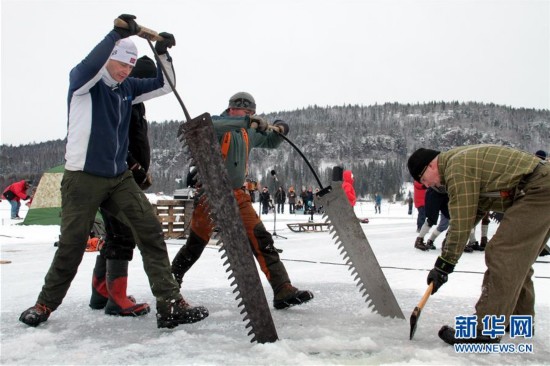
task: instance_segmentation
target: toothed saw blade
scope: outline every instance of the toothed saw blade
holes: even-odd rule
[[[385,317],[405,318],[370,245],[342,187],[342,182],[332,181],[331,191],[315,198],[318,206],[323,206],[326,218],[337,244],[342,250],[344,257],[358,282],[362,296],[366,297],[365,301],[370,302],[369,306],[374,311]]]
[[[229,278],[233,277],[234,293],[238,292],[236,299],[240,300],[239,307],[243,306],[242,314],[246,313],[242,321],[249,321],[244,328],[251,328],[249,335],[254,334],[251,342],[256,341],[260,343],[275,342],[278,338],[275,327],[250,246],[249,242],[230,183],[222,156],[220,146],[214,130],[211,117],[208,112],[180,125],[180,136],[185,142],[198,169],[208,202],[210,213],[220,231],[221,238],[229,266],[226,271],[231,273]]]

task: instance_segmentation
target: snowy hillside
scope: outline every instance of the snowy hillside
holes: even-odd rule
[[[421,315],[414,339],[409,341],[409,316],[426,289],[426,276],[439,251],[422,252],[413,248],[416,217],[408,216],[405,206],[383,202],[381,215],[375,215],[372,204],[361,203],[356,209],[357,217],[369,217],[371,223],[362,225],[407,320],[384,318],[370,311],[361,296],[328,233],[295,233],[288,230],[286,223],[307,221],[307,215],[277,215],[276,232],[288,239],[276,238],[275,246],[284,250],[281,256],[295,286],[313,291],[315,299],[307,304],[280,311],[271,310],[280,340],[271,344],[251,344],[217,249],[211,244],[184,279],[183,295],[190,303],[205,305],[211,313],[207,320],[191,325],[182,325],[172,330],[157,329],[154,311],[154,303],[138,252],[130,264],[129,293],[151,305],[153,312],[140,318],[116,318],[88,307],[92,273],[96,253],[86,253],[77,275],[63,303],[47,322],[36,328],[30,328],[18,321],[19,314],[35,302],[56,249],[53,245],[59,234],[58,226],[19,226],[9,219],[9,204],[4,200],[0,205],[0,241],[1,259],[12,262],[1,266],[0,364],[5,365],[183,365],[191,364],[272,365],[395,364],[422,365],[541,365],[550,363],[550,298],[547,294],[550,283],[550,266],[548,257],[540,257],[534,267],[537,302],[536,337],[529,340],[504,338],[503,343],[532,343],[534,351],[530,354],[459,354],[438,338],[437,333],[442,324],[454,325],[454,315],[470,315],[480,292],[485,254],[478,252],[464,255],[448,283],[429,299]],[[174,258],[183,240],[168,240],[169,257]],[[268,230],[273,233],[273,214],[261,215]],[[261,275],[269,304],[273,295],[263,275]],[[490,224],[489,233],[494,233],[497,224]],[[435,243],[440,248],[441,236]]]

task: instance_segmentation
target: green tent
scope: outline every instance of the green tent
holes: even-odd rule
[[[59,165],[45,172],[42,176],[33,197],[32,203],[22,224],[25,225],[60,225],[61,201],[61,183],[64,171],[64,165]]]

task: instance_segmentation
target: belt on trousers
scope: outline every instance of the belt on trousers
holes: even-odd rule
[[[481,192],[480,197],[497,198],[513,198],[515,194],[516,189],[510,189],[512,190],[507,190],[488,192],[482,193]]]

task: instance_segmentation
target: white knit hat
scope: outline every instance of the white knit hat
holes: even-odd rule
[[[128,64],[134,67],[137,61],[138,55],[137,48],[132,40],[128,38],[123,38],[118,41],[115,46],[111,54],[110,59],[120,61]]]

